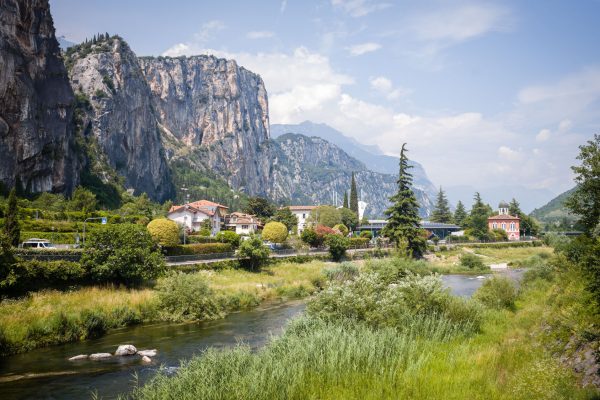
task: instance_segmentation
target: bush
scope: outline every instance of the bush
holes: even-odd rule
[[[460,258],[460,265],[467,268],[475,270],[480,270],[485,269],[485,266],[481,260],[482,259],[478,256],[470,253],[465,253],[467,254],[463,254]]]
[[[362,238],[372,239],[373,235],[371,231],[361,231],[359,236]]]
[[[325,241],[329,248],[329,252],[331,256],[334,261],[338,261],[342,259],[345,255],[350,243],[349,239],[340,235],[328,235],[325,240]]]
[[[220,231],[217,235],[216,237],[217,241],[224,243],[229,243],[233,248],[237,248],[239,246],[240,242],[240,236],[236,233],[232,231]]]
[[[264,246],[262,240],[258,236],[254,235],[249,239],[243,241],[239,247],[236,254],[241,264],[247,268],[253,270],[258,270],[262,264],[266,262],[269,257],[270,252],[268,248]]]
[[[367,247],[365,246],[369,243],[369,239],[364,237],[351,237],[353,238],[349,238],[349,245],[352,247]]]
[[[329,235],[333,235],[338,234],[339,236],[339,232],[335,231],[333,228],[323,225],[317,225],[315,229],[315,233],[319,236],[323,238],[324,238]]]
[[[495,276],[490,279],[487,279],[481,287],[477,290],[473,296],[473,298],[490,308],[497,309],[505,309],[516,310],[515,301],[517,297],[517,292],[514,283],[508,277]]]
[[[273,243],[283,243],[287,239],[288,233],[288,229],[284,223],[273,221],[266,224],[262,232],[262,236],[263,240],[266,240]]]
[[[490,231],[488,233],[489,240],[494,241],[506,241],[508,240],[508,236],[506,232],[506,231],[497,228]]]
[[[175,246],[179,244],[179,228],[177,224],[173,221],[165,218],[160,218],[152,221],[147,225],[147,229],[154,240],[162,246]]]
[[[326,278],[331,281],[339,281],[341,282],[354,279],[359,273],[358,267],[354,263],[348,262],[344,262],[339,265],[330,268],[326,268],[324,271]]]
[[[339,231],[343,236],[347,236],[349,232],[349,229],[343,224],[338,224],[334,226],[333,229]]]
[[[316,233],[314,229],[310,228],[307,228],[302,231],[301,236],[301,240],[305,243],[312,247],[318,247],[322,245],[323,241],[323,237],[321,237]]]
[[[187,243],[191,244],[202,243],[219,243],[222,241],[220,241],[215,237],[206,236],[194,235],[187,235],[186,238]]]
[[[161,309],[162,318],[174,321],[199,320],[208,320],[222,318],[225,314],[226,308],[226,304],[225,300],[222,296],[218,296],[209,286],[206,280],[202,275],[197,273],[193,274],[175,273],[159,280],[156,287]]]
[[[189,255],[212,254],[233,252],[233,249],[230,243],[199,243],[198,244],[178,245],[179,246],[167,247],[165,249],[166,255],[170,256]]]
[[[134,225],[107,225],[104,229],[100,229],[88,239],[81,261],[82,265],[89,271],[92,279],[99,282],[110,282],[130,284],[156,278],[164,271],[164,260],[160,251],[145,227]]]
[[[88,275],[86,270],[77,262],[62,261],[46,261],[32,260],[30,261],[21,261],[10,265],[5,277],[0,283],[0,294],[3,294],[12,296],[21,295],[29,291],[38,290],[48,288],[64,288],[69,285],[80,284],[88,280]]]

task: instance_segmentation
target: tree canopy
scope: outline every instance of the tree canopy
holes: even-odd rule
[[[292,213],[289,207],[285,207],[277,210],[274,214],[271,220],[283,223],[287,228],[288,231],[294,232],[297,228],[298,223],[298,219],[296,215]]]
[[[474,203],[471,210],[469,218],[469,227],[471,230],[473,235],[479,239],[486,239],[488,235],[488,224],[487,220],[490,213],[489,207],[485,204],[483,202],[479,193],[480,192],[476,192],[474,196]]]
[[[464,228],[466,225],[468,216],[463,203],[459,200],[456,206],[456,207],[454,215],[454,223]]]
[[[309,216],[308,222],[314,225],[323,225],[328,227],[332,227],[342,222],[340,211],[336,208],[332,206],[324,205],[316,208],[312,210]]]
[[[441,187],[440,188],[437,197],[435,207],[433,211],[430,219],[432,222],[445,223],[452,223],[453,216],[450,210],[449,204],[445,194]]]
[[[349,208],[358,215],[359,214],[358,205],[358,195],[356,183],[355,176],[354,172],[352,172],[351,183],[350,193],[349,204]]]
[[[249,214],[254,215],[260,219],[265,220],[273,216],[276,211],[276,207],[266,199],[261,197],[250,197],[248,200],[247,205],[244,207],[243,212]]]

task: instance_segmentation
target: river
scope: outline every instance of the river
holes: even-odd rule
[[[98,339],[44,348],[0,359],[0,400],[30,399],[76,399],[89,398],[94,391],[103,399],[109,399],[130,391],[136,376],[140,385],[146,382],[162,365],[175,371],[181,360],[188,359],[210,347],[231,347],[240,341],[254,348],[260,347],[273,335],[279,334],[291,318],[301,313],[306,308],[302,301],[275,304],[271,303],[252,310],[232,314],[221,320],[199,323],[163,323],[143,325],[116,330]],[[101,361],[84,360],[71,363],[67,358],[80,354],[107,352],[113,353],[119,344],[133,344],[139,349],[158,349],[158,354],[149,365],[142,364],[139,357],[116,357]],[[448,275],[442,277],[445,286],[458,296],[470,296],[488,278],[462,275]]]

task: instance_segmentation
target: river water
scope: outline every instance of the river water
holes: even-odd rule
[[[130,391],[135,380],[141,385],[152,377],[161,366],[175,370],[182,360],[188,359],[210,347],[230,347],[242,342],[254,348],[260,347],[273,335],[279,334],[291,318],[301,313],[306,308],[302,301],[288,303],[270,304],[252,310],[232,314],[221,320],[199,323],[186,323],[182,324],[164,323],[144,325],[116,330],[98,339],[39,349],[26,353],[0,359],[0,400],[31,399],[76,399],[89,398],[94,392],[105,400]],[[101,361],[84,360],[71,363],[68,358],[76,355],[104,352],[114,353],[119,344],[133,344],[139,349],[158,349],[158,353],[149,365],[142,364],[139,357],[115,357]],[[458,296],[470,296],[488,278],[462,275],[447,275],[442,277],[445,286]]]

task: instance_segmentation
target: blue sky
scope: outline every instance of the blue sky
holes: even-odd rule
[[[138,55],[188,55],[209,53],[232,59],[263,76],[269,95],[271,123],[296,123],[306,120],[326,123],[366,144],[376,144],[386,153],[397,154],[403,142],[408,142],[411,157],[423,164],[434,183],[446,186],[460,185],[521,184],[530,188],[545,188],[557,193],[572,187],[570,165],[574,164],[578,146],[600,131],[600,23],[600,0],[563,1],[371,1],[367,0],[275,1],[122,1],[50,0],[57,33],[77,42],[98,32],[119,33]]]

